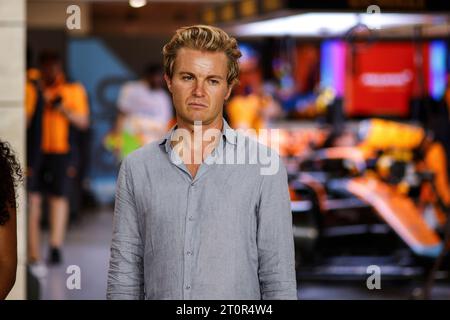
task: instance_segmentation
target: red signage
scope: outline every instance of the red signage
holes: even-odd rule
[[[427,44],[420,45],[419,49],[412,43],[387,42],[383,43],[367,44],[356,46],[354,50],[347,50],[348,58],[348,64],[345,95],[346,99],[345,109],[348,116],[396,116],[403,117],[408,116],[410,102],[413,97],[420,95],[420,88],[427,88],[427,73],[417,70],[427,70],[428,56]]]

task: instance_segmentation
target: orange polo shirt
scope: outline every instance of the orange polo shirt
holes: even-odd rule
[[[59,154],[66,154],[70,151],[69,136],[69,132],[70,124],[68,119],[59,111],[54,109],[48,104],[44,106],[42,124],[42,136],[41,149],[44,153]],[[74,114],[82,116],[88,116],[89,110],[87,96],[84,87],[78,83],[68,83],[61,77],[54,86],[44,88],[44,95],[49,102],[59,94],[62,98],[62,102],[65,108]],[[37,96],[36,89],[31,83],[27,83],[26,90],[26,110],[27,118],[31,118],[35,110]]]
[[[241,128],[248,129],[254,129],[258,130],[264,128],[264,122],[260,114],[261,108],[265,107],[263,100],[259,96],[252,94],[246,96],[236,96],[228,103],[227,109],[230,121],[231,127],[235,129]]]

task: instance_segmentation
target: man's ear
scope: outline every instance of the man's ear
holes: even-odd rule
[[[172,92],[172,83],[171,78],[168,78],[170,77],[166,74],[164,74],[164,79],[167,85],[169,91]]]
[[[228,100],[228,99],[230,96],[233,88],[233,84],[229,84],[231,85],[228,85],[227,92],[225,96],[225,99],[223,100]]]

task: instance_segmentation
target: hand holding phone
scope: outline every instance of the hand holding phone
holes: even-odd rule
[[[60,109],[62,106],[62,97],[59,95],[58,95],[50,101],[50,104],[53,109]]]

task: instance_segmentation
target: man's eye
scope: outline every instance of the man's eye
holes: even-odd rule
[[[210,83],[213,85],[215,85],[219,84],[219,81],[215,79],[210,79]]]
[[[194,78],[192,76],[186,75],[187,76],[183,76],[182,79],[186,81],[192,80]]]

